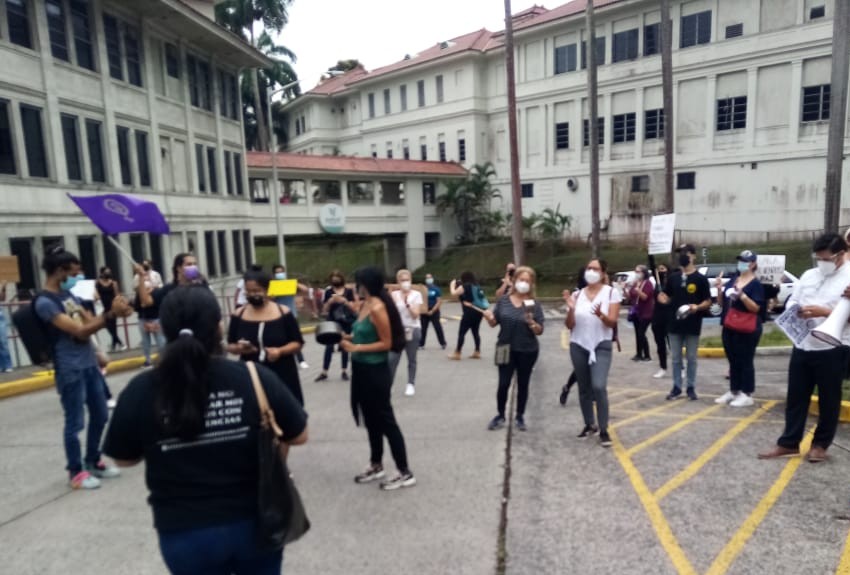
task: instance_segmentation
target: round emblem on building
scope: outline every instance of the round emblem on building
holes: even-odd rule
[[[319,225],[326,233],[333,234],[337,234],[342,233],[345,225],[345,215],[342,206],[335,204],[327,204],[321,207],[319,214]]]

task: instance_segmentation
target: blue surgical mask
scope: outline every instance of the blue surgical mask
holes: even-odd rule
[[[76,285],[79,280],[79,276],[69,276],[67,279],[60,283],[60,287],[62,290],[69,291]]]
[[[743,273],[749,270],[749,263],[747,262],[743,262],[739,261],[738,263],[737,261],[737,269],[739,273]]]
[[[279,272],[275,274],[275,279],[278,280],[284,280],[287,278],[287,274],[284,272]]]
[[[433,285],[434,281],[434,279],[432,278],[426,278],[425,282],[426,282],[427,285]]]

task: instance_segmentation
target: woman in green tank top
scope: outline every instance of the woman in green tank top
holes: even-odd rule
[[[345,335],[341,345],[343,350],[352,354],[351,402],[355,420],[358,424],[361,412],[368,432],[370,447],[370,464],[364,472],[355,477],[356,483],[368,483],[386,477],[382,462],[383,454],[383,437],[387,437],[392,455],[398,469],[398,475],[380,484],[381,490],[392,490],[415,485],[416,481],[408,465],[405,443],[390,402],[392,377],[388,361],[388,353],[393,347],[394,341],[404,342],[404,331],[399,314],[384,286],[384,279],[381,271],[373,267],[359,269],[355,277],[362,304],[350,335]]]

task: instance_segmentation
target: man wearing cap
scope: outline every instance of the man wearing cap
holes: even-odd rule
[[[687,395],[690,400],[698,400],[695,389],[697,362],[697,351],[702,324],[702,313],[709,309],[711,303],[708,279],[695,269],[696,249],[692,244],[684,244],[677,249],[681,269],[671,274],[663,290],[658,297],[658,301],[664,305],[670,304],[675,313],[671,321],[669,333],[672,361],[673,387],[665,399],[670,400],[679,398],[682,393],[682,348],[685,347],[687,356]]]

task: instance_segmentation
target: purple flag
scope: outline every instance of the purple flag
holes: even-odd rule
[[[119,194],[107,194],[92,196],[74,196],[68,195],[83,212],[103,233],[111,235],[130,232],[146,232],[156,234],[168,234],[170,230],[168,224],[155,203],[132,196]]]

